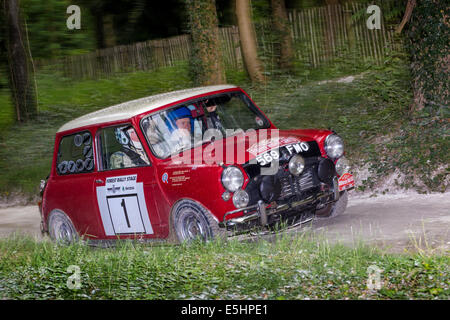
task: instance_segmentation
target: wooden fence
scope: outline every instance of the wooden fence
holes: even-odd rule
[[[95,79],[121,73],[137,71],[148,71],[167,66],[174,66],[177,61],[184,61],[188,59],[190,52],[191,44],[189,35],[183,35],[160,40],[153,40],[126,45],[112,47],[94,51],[88,54],[69,56],[59,60],[48,61],[40,63],[39,67],[46,65],[54,65],[63,72],[64,76],[71,78],[78,79],[86,78]]]
[[[296,47],[296,54],[298,59],[314,67],[316,67],[337,57],[345,57],[351,59],[371,59],[380,63],[388,50],[394,49],[398,50],[402,47],[399,41],[394,40],[394,30],[386,27],[382,18],[381,21],[381,29],[369,29],[366,24],[366,20],[368,16],[366,13],[367,6],[360,3],[347,3],[344,5],[331,5],[298,11],[294,10],[289,12],[289,18],[291,25],[292,33]]]
[[[38,70],[47,66],[51,66],[61,71],[65,77],[76,79],[95,79],[103,77],[107,77],[119,73],[123,73],[137,71],[150,71],[163,67],[174,66],[177,62],[188,61],[191,49],[191,41],[189,35],[181,35],[165,39],[153,40],[131,44],[102,49],[86,54],[70,56],[60,59],[44,60],[40,60],[36,63]],[[238,69],[242,69],[243,65],[241,51],[239,43],[238,27],[233,26],[219,29],[219,36],[221,40],[224,63],[227,68]]]
[[[358,59],[371,59],[381,62],[388,49],[398,49],[401,45],[394,39],[393,30],[388,30],[382,22],[380,30],[369,30],[366,25],[367,14],[363,14],[367,7],[359,3],[347,3],[343,5],[331,5],[301,10],[293,10],[288,13],[291,29],[296,51],[296,57],[306,67],[317,67],[323,64],[332,62],[335,58]],[[63,72],[64,76],[76,79],[88,78],[93,79],[110,76],[118,73],[138,71],[150,71],[162,67],[173,66],[178,62],[185,61],[189,59],[192,44],[189,35],[181,35],[165,39],[148,41],[98,50],[87,54],[66,57],[62,59],[47,61],[37,61],[38,69],[48,65],[52,65]],[[219,36],[221,41],[223,58],[226,68],[242,70],[243,66],[238,29],[234,26],[219,29]],[[256,29],[259,53],[267,70],[275,67],[276,55],[275,46],[277,42],[271,30],[272,24],[268,22],[263,22],[256,25]],[[362,19],[354,19],[359,15]]]

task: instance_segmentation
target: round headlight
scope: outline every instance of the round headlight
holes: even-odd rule
[[[344,145],[343,141],[339,136],[335,134],[331,134],[326,138],[325,143],[325,150],[328,156],[333,159],[336,159],[340,157],[344,154]]]
[[[350,168],[349,161],[344,157],[342,157],[338,159],[335,165],[336,171],[340,177],[341,176],[345,173],[348,172],[349,172]]]
[[[234,192],[238,190],[242,187],[244,181],[244,177],[243,174],[239,168],[233,166],[229,166],[223,170],[221,178],[223,186],[230,192]]]
[[[243,208],[247,206],[249,202],[249,196],[247,192],[243,190],[238,190],[240,191],[235,192],[233,196],[233,203],[236,208]]]
[[[302,173],[305,167],[305,162],[303,157],[297,154],[298,155],[294,155],[289,162],[289,170],[293,175],[298,176]]]

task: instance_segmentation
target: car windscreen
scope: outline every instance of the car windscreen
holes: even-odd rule
[[[203,143],[211,136],[211,131],[214,130],[214,136],[230,136],[241,130],[244,131],[251,129],[255,130],[270,127],[270,123],[245,94],[241,92],[232,92],[201,98],[167,109],[144,118],[141,122],[141,127],[154,154],[160,158],[166,158],[173,154],[186,150]]]

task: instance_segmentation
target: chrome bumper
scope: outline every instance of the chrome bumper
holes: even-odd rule
[[[332,197],[333,200],[328,202],[333,202],[339,200],[339,191],[336,192],[336,188],[330,192],[321,192],[315,195],[310,196],[302,200],[294,202],[278,205],[272,207],[260,200],[257,204],[248,207],[242,208],[227,212],[224,216],[223,221],[219,223],[219,227],[231,227],[237,225],[246,223],[255,220],[259,219],[261,226],[267,225],[268,217],[276,213],[277,213],[293,209],[300,206],[311,204],[323,198]],[[239,217],[226,220],[226,217],[232,214],[241,212],[253,212],[249,214]]]

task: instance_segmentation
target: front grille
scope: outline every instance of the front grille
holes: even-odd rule
[[[248,206],[256,204],[259,200],[263,200],[267,203],[274,201],[282,203],[289,202],[293,200],[300,200],[316,193],[321,183],[318,173],[318,168],[320,163],[323,158],[319,157],[310,157],[305,159],[305,171],[299,176],[295,176],[290,173],[288,169],[288,162],[289,158],[280,160],[279,169],[275,176],[271,179],[266,176],[260,175],[259,165],[253,164],[248,164],[244,166],[247,173],[250,178],[249,182],[245,189],[249,195],[250,200]]]
[[[298,177],[291,174],[290,173],[280,178],[281,186],[281,190],[280,200],[287,199],[295,195],[298,195],[318,185],[314,182],[313,166],[307,169]]]

